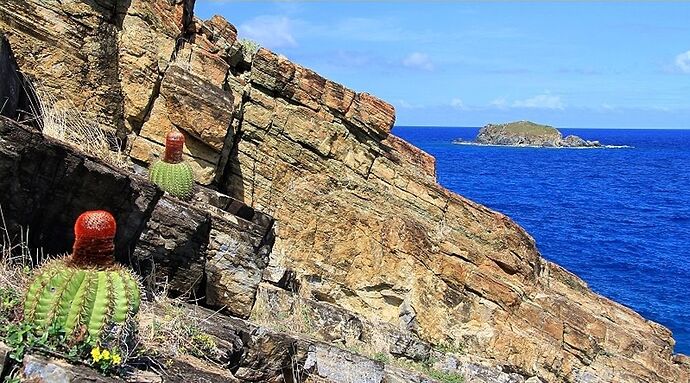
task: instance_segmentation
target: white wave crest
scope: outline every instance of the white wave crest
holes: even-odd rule
[[[538,146],[539,145],[510,145],[488,144],[474,142],[468,141],[452,141],[452,143],[457,145],[476,146],[494,147],[517,148],[524,148],[547,149],[634,149],[634,146],[626,145],[607,145],[584,147],[586,146],[578,147]]]

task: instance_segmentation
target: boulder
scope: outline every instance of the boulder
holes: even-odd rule
[[[206,262],[205,254],[211,224],[209,214],[167,195],[160,199],[153,210],[139,239],[132,255],[132,263],[139,274],[147,276],[145,285],[150,289],[155,290],[157,286],[164,284],[169,291],[176,295],[186,295],[194,298],[203,296],[204,292],[202,288]]]
[[[104,376],[97,371],[87,367],[72,365],[62,360],[48,358],[38,355],[26,355],[23,361],[23,365],[21,371],[23,381],[39,383],[61,383],[82,382],[111,383],[122,382],[122,380]]]

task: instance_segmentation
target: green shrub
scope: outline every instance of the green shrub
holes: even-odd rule
[[[260,48],[260,44],[259,43],[249,39],[243,38],[238,41],[239,42],[245,52],[246,52],[251,56],[252,56],[257,53]]]

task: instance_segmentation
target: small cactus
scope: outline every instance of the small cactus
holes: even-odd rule
[[[182,153],[185,139],[183,134],[179,132],[173,131],[166,135],[165,155],[163,159],[157,161],[150,166],[149,179],[163,190],[174,196],[184,200],[190,199],[192,195],[194,184],[194,180],[192,170],[188,163],[182,160]]]
[[[41,333],[52,327],[64,332],[69,341],[84,335],[84,329],[96,344],[119,336],[137,312],[140,304],[140,290],[137,278],[128,269],[115,265],[113,258],[113,241],[116,229],[115,221],[112,215],[105,211],[87,211],[78,217],[74,227],[75,239],[72,255],[62,259],[51,261],[39,269],[27,292],[24,307],[24,319]]]

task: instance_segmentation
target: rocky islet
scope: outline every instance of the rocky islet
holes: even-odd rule
[[[564,138],[559,130],[551,126],[538,124],[528,121],[518,121],[502,124],[489,124],[481,128],[477,136],[473,142],[478,144],[487,145],[512,146],[543,147],[561,147],[570,148],[601,147],[602,145],[597,141],[588,141],[574,135],[569,135]],[[457,140],[456,143],[463,143],[463,140]]]

